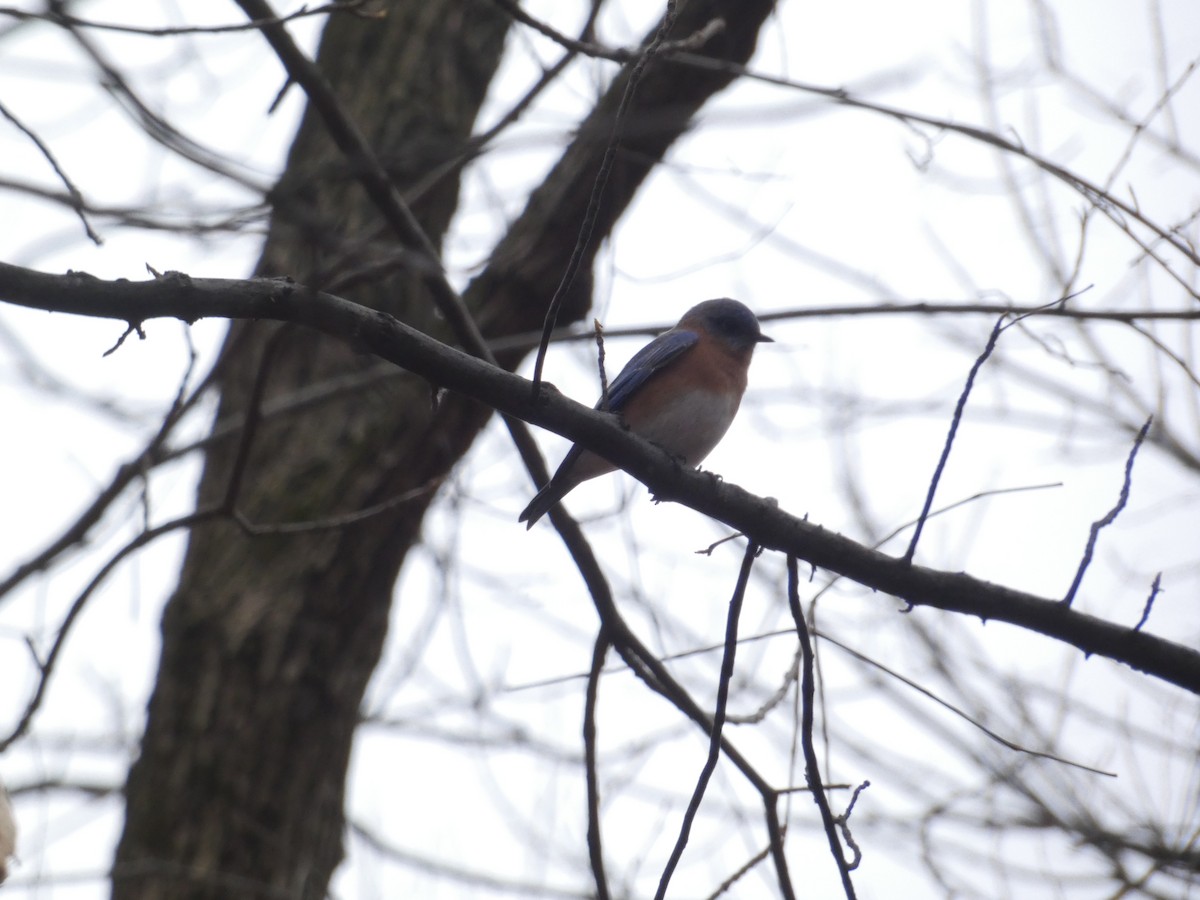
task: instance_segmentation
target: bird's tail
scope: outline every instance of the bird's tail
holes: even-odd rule
[[[518,522],[526,522],[527,531],[542,517],[561,499],[562,493],[555,484],[554,480],[550,480],[533,498],[519,516]]]

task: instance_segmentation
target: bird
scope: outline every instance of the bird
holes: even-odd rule
[[[734,419],[747,385],[747,372],[756,345],[774,340],[763,334],[757,317],[747,306],[737,300],[722,298],[702,302],[689,309],[675,326],[652,340],[629,360],[595,408],[617,413],[629,430],[656,444],[691,468],[697,466],[721,440]],[[615,465],[577,444],[571,447],[552,478],[533,498],[518,518],[529,529],[579,483],[615,470]]]

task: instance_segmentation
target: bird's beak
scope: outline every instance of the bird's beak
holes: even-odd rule
[[[761,333],[757,336],[756,341],[757,343],[768,342],[774,342],[774,339]]]

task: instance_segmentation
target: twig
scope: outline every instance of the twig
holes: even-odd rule
[[[374,517],[400,506],[421,498],[438,489],[444,481],[444,477],[435,477],[424,484],[375,504],[345,514],[304,521],[264,524],[252,522],[240,510],[234,509],[229,513],[237,525],[247,534],[253,536],[296,534],[343,528]]]
[[[561,306],[579,271],[596,225],[602,197],[609,179],[620,141],[621,130],[636,89],[650,60],[660,48],[675,21],[677,0],[667,0],[665,12],[654,37],[633,63],[624,91],[614,116],[611,131],[592,188],[578,232],[576,242],[562,277],[548,305],[541,338],[536,355],[530,395],[536,398],[541,384],[546,354]]]
[[[596,900],[608,900],[609,892],[602,851],[599,778],[597,760],[597,741],[596,718],[599,684],[604,667],[604,662],[611,644],[608,638],[606,629],[602,626],[596,640],[587,684],[583,732],[585,751],[585,766],[587,790],[588,825],[587,840],[590,864],[596,887]]]
[[[569,51],[597,59],[604,59],[621,63],[636,62],[644,51],[610,47],[593,41],[574,39],[555,29],[545,22],[530,15],[513,0],[493,0],[516,20],[538,32]],[[718,17],[706,23],[703,28],[683,38],[659,43],[657,53],[662,54],[698,50],[726,27],[726,22]]]
[[[1061,601],[1064,606],[1071,607],[1087,569],[1091,562],[1100,531],[1114,521],[1127,504],[1131,488],[1132,469],[1138,452],[1153,422],[1153,416],[1149,416],[1139,431],[1127,457],[1122,485],[1117,502],[1104,517],[1092,523],[1089,530],[1089,537],[1081,561],[1074,578],[1066,594]],[[1148,601],[1146,613],[1148,616],[1149,608]]]
[[[769,844],[748,860],[723,881],[714,891],[707,896],[704,900],[715,900],[727,892],[740,880],[755,867],[769,856],[772,848]]]
[[[959,395],[942,452],[933,474],[922,510],[917,520],[910,543],[903,558],[905,563],[911,564],[925,524],[929,516],[938,486],[946,465],[970,394],[979,371],[991,355],[1001,334],[1007,329],[1029,317],[1049,308],[1064,305],[1079,294],[1073,294],[1006,321],[1008,314],[1003,314],[996,320],[984,349],[972,365],[962,391]]]
[[[778,811],[778,800],[779,792],[775,792],[768,798],[764,798],[767,826],[770,843],[770,851],[775,867],[779,886],[783,900],[796,900],[795,891],[791,881],[784,851],[784,837],[786,829],[780,822]]]
[[[844,812],[835,819],[841,831],[842,837],[853,853],[853,858],[848,864],[850,870],[854,870],[860,865],[862,858],[862,853],[854,838],[849,826],[849,819],[861,793],[871,785],[870,780],[865,780],[856,787]]]
[[[733,594],[730,601],[727,620],[724,653],[719,677],[717,695],[710,736],[709,752],[684,815],[676,842],[662,874],[655,896],[656,900],[663,900],[671,878],[681,858],[706,789],[720,756],[721,746],[721,731],[724,724],[730,681],[732,677],[737,644],[737,633],[740,614],[750,573],[760,548],[751,542],[747,546]]]
[[[835,103],[887,116],[910,125],[926,125],[944,132],[954,133],[1018,156],[1070,187],[1090,202],[1123,231],[1130,232],[1120,216],[1125,215],[1144,225],[1160,240],[1168,244],[1194,265],[1200,265],[1200,253],[1188,244],[1184,237],[1152,221],[1133,204],[1123,201],[1094,183],[1031,151],[1020,143],[983,128],[857,98],[844,89],[822,86],[754,71],[744,65],[687,52],[663,54],[665,60],[710,71],[716,71],[755,81],[801,91],[825,98]]]
[[[107,357],[112,355],[122,346],[129,335],[137,333],[139,340],[146,340],[146,335],[140,323],[131,322],[127,324],[127,328],[117,340],[115,344],[103,353],[101,357]]]
[[[556,63],[545,69],[535,84],[503,115],[487,131],[477,135],[473,135],[470,142],[474,148],[458,164],[463,164],[476,155],[480,149],[488,144],[502,131],[517,120],[534,101],[578,55],[579,51],[567,46],[566,51]],[[602,0],[592,0],[591,8],[580,32],[581,40],[591,35],[602,4]],[[506,10],[511,11],[510,6],[505,6]]]
[[[1200,321],[1200,307],[1193,306],[1172,310],[1090,310],[1075,308],[1049,308],[997,303],[922,301],[910,303],[894,303],[882,301],[870,304],[802,307],[777,311],[758,315],[762,323],[808,319],[829,319],[878,315],[904,317],[915,315],[1008,315],[1019,316],[1035,313],[1039,315],[1083,321],[1108,321],[1128,324],[1137,321]],[[488,345],[497,353],[537,347],[541,332],[524,332],[491,339]],[[666,323],[649,325],[606,329],[607,338],[654,337],[671,326]],[[592,332],[566,327],[554,329],[552,342],[579,342],[593,340]]]
[[[922,532],[932,506],[938,485],[947,463],[966,403],[978,372],[993,351],[999,337],[1005,327],[1006,315],[1001,315],[996,321],[983,351],[976,359],[969,372],[963,389],[958,398],[941,454],[931,479],[924,504],[916,522],[911,540],[903,558],[906,563],[912,562]]]
[[[851,868],[847,862],[838,836],[837,821],[831,811],[822,781],[813,739],[815,687],[812,646],[807,625],[800,605],[798,559],[790,553],[787,558],[788,602],[803,654],[801,685],[802,706],[801,717],[801,741],[805,764],[806,779],[821,816],[831,853],[838,867],[846,900],[854,900],[856,894],[850,874]]]
[[[120,70],[109,61],[90,37],[66,21],[63,26],[100,71],[99,83],[117,102],[151,140],[192,163],[221,176],[262,196],[267,193],[268,185],[255,181],[257,174],[238,167],[223,155],[193,140],[151,109],[133,88]],[[64,15],[68,5],[61,0],[47,0],[47,8],[55,15]]]
[[[260,411],[267,381],[271,373],[272,363],[288,330],[287,326],[279,326],[270,334],[265,343],[247,404],[245,417],[221,508],[227,512],[232,511],[236,505],[249,456],[260,420]]]
[[[56,559],[72,547],[84,542],[92,528],[100,521],[104,514],[134,480],[145,475],[151,465],[158,462],[164,444],[185,413],[193,407],[211,384],[216,369],[208,374],[189,396],[188,385],[197,359],[193,350],[190,355],[187,370],[182,378],[176,395],[156,434],[151,438],[136,458],[120,466],[108,486],[103,489],[84,512],[56,539],[35,556],[20,565],[7,577],[0,581],[0,600],[31,575],[48,569]]]
[[[66,189],[70,200],[70,205],[80,220],[89,239],[98,246],[103,243],[102,238],[92,229],[85,212],[86,204],[81,193],[60,165],[50,148],[32,129],[28,127],[0,101],[0,113],[32,141],[50,165]]]
[[[1147,622],[1156,598],[1161,591],[1162,571],[1156,574],[1152,583],[1151,590],[1146,600],[1142,615],[1138,622],[1134,627],[1133,631],[1140,631]]]
[[[941,706],[1007,749],[1107,777],[1117,777],[1116,773],[1092,767],[1048,752],[1031,749],[1004,737],[991,729],[965,711],[939,696],[927,687],[820,630],[810,629],[811,635],[820,641],[831,644],[858,661],[874,668],[916,691]],[[506,687],[511,692],[543,688],[586,678],[588,673],[579,672]],[[702,646],[663,656],[661,662],[671,662],[721,650],[724,644]],[[740,724],[760,721],[777,701],[774,697],[760,705],[760,711],[746,716],[727,716],[726,721]],[[760,633],[738,639],[740,644],[762,641],[794,633],[794,628]],[[777,694],[788,690],[799,673],[798,661],[788,673]],[[778,793],[784,793],[810,790],[807,786],[782,789]],[[825,784],[826,789],[850,787],[844,784]],[[614,665],[607,674],[623,671],[621,666]],[[836,579],[821,590],[828,590]],[[1159,578],[1154,582],[1157,589]]]
[[[1116,773],[1096,768],[1047,752],[1028,748],[1002,736],[965,711],[939,696],[928,688],[888,666],[864,654],[844,643],[826,634],[817,632],[817,637],[827,643],[831,644],[864,664],[869,665],[904,684],[941,706],[984,734],[988,738],[1010,750],[1038,758],[1065,765],[1098,775],[1115,778]]]
[[[622,617],[614,602],[610,588],[592,549],[577,522],[557,510],[551,510],[550,516],[562,516],[555,525],[591,595],[596,609],[613,647],[636,677],[712,736],[714,730],[713,721],[700,706],[673,677],[667,668],[632,631]],[[727,738],[720,736],[721,751],[755,789],[763,800],[773,859],[784,900],[794,900],[795,895],[788,874],[782,844],[782,832],[775,807],[778,793]],[[543,467],[542,471],[532,473],[545,479],[548,475]]]
[[[599,405],[600,409],[608,409],[609,383],[605,363],[606,359],[604,339],[604,327],[598,318],[593,320],[594,335],[597,348],[597,363],[601,387],[601,397]]]
[[[109,558],[74,601],[61,622],[58,632],[44,661],[38,660],[39,676],[38,683],[19,720],[10,733],[0,741],[0,755],[4,752],[27,731],[42,703],[49,686],[49,682],[72,627],[79,617],[88,601],[117,565],[132,553],[163,535],[177,530],[189,528],[218,516],[222,511],[215,508],[206,508],[180,517],[140,533]]]
[[[0,7],[0,15],[22,21],[39,21],[64,26],[142,36],[157,37],[192,35],[215,35],[259,29],[267,25],[280,24],[303,18],[339,12],[349,12],[363,18],[383,18],[387,13],[382,9],[375,11],[364,9],[368,0],[340,0],[312,8],[304,7],[292,13],[267,19],[226,25],[148,27],[88,20],[60,11],[38,13],[11,7]]]

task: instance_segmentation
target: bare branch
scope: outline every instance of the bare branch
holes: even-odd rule
[[[1031,315],[1037,314],[1041,310],[1036,310],[1006,322],[1007,316],[1003,315],[998,318],[990,334],[984,349],[973,363],[956,404],[942,452],[930,481],[929,489],[920,515],[917,520],[911,540],[904,556],[905,562],[911,563],[927,518],[932,507],[938,485],[947,463],[957,431],[961,423],[966,404],[979,371],[991,355],[1001,334],[1006,330]],[[1047,308],[1068,302],[1070,298],[1064,298],[1046,306]]]
[[[169,317],[190,321],[211,316],[291,321],[346,340],[434,382],[583,444],[643,481],[655,495],[682,502],[737,529],[762,546],[794,555],[911,603],[1015,624],[1066,642],[1086,654],[1108,657],[1200,694],[1200,651],[1074,611],[1059,602],[977,580],[966,574],[936,571],[895,559],[820,528],[707,473],[683,469],[659,449],[630,434],[605,415],[562,397],[546,386],[535,403],[526,380],[442,344],[383,313],[290,282],[275,280],[190,279],[175,272],[146,282],[106,281],[80,273],[55,276],[0,263],[0,299],[22,306],[127,321]]]
[[[807,623],[800,605],[798,562],[796,557],[789,555],[787,559],[788,582],[787,587],[788,604],[799,640],[803,660],[801,678],[801,745],[805,761],[806,782],[820,813],[830,850],[840,873],[843,890],[847,900],[854,900],[856,894],[850,874],[851,868],[845,857],[837,831],[837,821],[833,815],[826,796],[813,739],[815,694],[814,659]]]
[[[706,789],[720,756],[721,734],[725,719],[730,681],[732,677],[737,646],[738,624],[751,569],[760,549],[752,543],[748,543],[736,584],[729,605],[724,650],[720,672],[708,754],[683,817],[678,837],[660,878],[655,900],[663,900],[673,874],[681,858]],[[790,882],[784,870],[778,874],[786,895],[791,895]]]
[[[71,206],[79,218],[89,239],[96,245],[102,244],[103,240],[93,230],[85,213],[85,203],[81,193],[60,165],[49,147],[39,136],[12,113],[4,104],[0,102],[0,113],[32,141],[60,179],[67,191]]]
[[[596,639],[591,667],[588,678],[583,732],[585,751],[588,823],[587,840],[590,864],[596,887],[596,900],[608,900],[609,893],[603,855],[601,833],[601,807],[596,739],[596,714],[600,679],[603,673],[604,661],[611,646],[603,627]]]
[[[535,357],[532,391],[535,397],[541,383],[546,352],[562,306],[573,285],[586,256],[588,246],[596,229],[600,205],[607,184],[611,176],[613,164],[620,143],[621,133],[635,92],[649,62],[665,40],[674,24],[676,16],[676,0],[667,0],[665,12],[651,40],[643,52],[639,53],[630,69],[619,103],[614,114],[610,132],[578,230],[576,240],[560,281],[547,306],[541,339]],[[512,5],[501,3],[511,10]]]
[[[152,37],[163,37],[185,35],[216,35],[255,30],[304,18],[346,12],[366,18],[379,18],[386,14],[382,9],[373,11],[368,8],[369,0],[339,0],[310,8],[305,7],[286,15],[248,22],[223,25],[195,26],[172,26],[148,27],[90,20],[69,14],[60,9],[39,13],[12,7],[0,7],[0,15],[20,21],[39,21],[62,26]]]
[[[1139,450],[1153,422],[1153,417],[1149,417],[1136,437],[1127,458],[1122,485],[1117,502],[1107,514],[1090,526],[1088,540],[1081,560],[1073,580],[1061,603],[1069,607],[1073,602],[1085,574],[1091,562],[1100,531],[1114,522],[1127,503],[1130,495],[1133,465]]]

